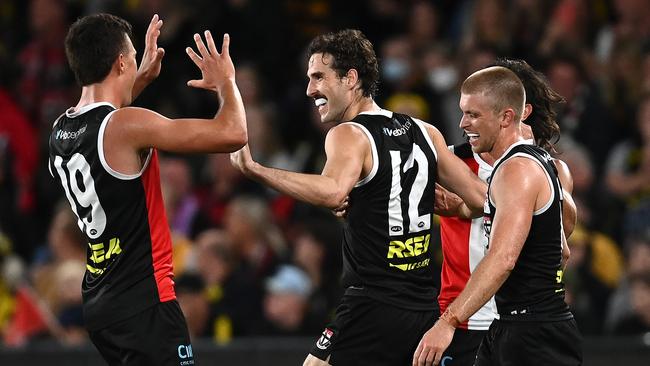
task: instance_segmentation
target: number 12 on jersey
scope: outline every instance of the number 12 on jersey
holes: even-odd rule
[[[405,173],[411,169],[416,169],[415,164],[417,162],[417,174],[411,186],[408,198],[407,208],[409,225],[408,230],[408,234],[430,229],[431,221],[431,214],[419,215],[419,205],[421,201],[428,182],[429,170],[428,160],[425,154],[417,144],[413,144],[413,149],[402,167],[401,152],[392,150],[390,152],[392,171],[392,175],[390,195],[388,203],[388,230],[390,236],[395,236],[404,235],[404,224],[405,218],[402,211],[401,192],[410,188],[404,186],[401,180],[401,172]]]

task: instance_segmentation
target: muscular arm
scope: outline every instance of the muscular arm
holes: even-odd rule
[[[486,255],[473,272],[465,288],[454,302],[450,305],[449,310],[461,321],[465,321],[493,296],[507,278],[515,265],[529,231],[536,203],[542,184],[546,184],[546,179],[542,170],[533,161],[523,158],[515,158],[503,164],[493,179],[492,188],[492,198],[497,209],[492,225],[490,240],[490,249]]]
[[[513,158],[502,165],[493,178],[491,192],[493,201],[498,208],[492,223],[489,251],[475,269],[461,294],[453,301],[435,324],[423,337],[415,352],[413,366],[430,365],[434,360],[439,361],[443,353],[452,340],[455,327],[460,323],[465,321],[490,299],[508,278],[516,263],[529,231],[538,198],[544,200],[540,195],[542,184],[546,184],[547,180],[543,171],[536,163],[526,158]]]
[[[331,129],[326,137],[325,146],[327,160],[321,175],[296,173],[263,166],[252,160],[247,146],[240,151],[231,155],[231,161],[246,175],[251,178],[299,200],[312,204],[332,209],[339,207],[345,200],[347,196],[354,186],[360,179],[363,172],[370,169],[364,169],[364,162],[371,166],[370,147],[368,139],[362,131],[352,125],[344,123]]]
[[[188,55],[201,71],[203,79],[189,81],[187,85],[214,92],[219,101],[220,109],[212,119],[196,119],[192,118],[172,120],[152,111],[141,108],[129,107],[118,109],[111,117],[104,134],[104,151],[108,164],[114,169],[122,173],[131,174],[139,171],[141,164],[138,152],[152,147],[174,152],[231,152],[240,149],[247,141],[246,117],[242,100],[235,81],[235,69],[229,54],[229,37],[224,35],[222,54],[218,52],[210,33],[206,31],[207,48],[197,33],[194,38],[201,57],[191,49],[187,49]]]
[[[442,186],[452,192],[456,193],[463,201],[459,208],[459,216],[467,218],[480,216],[483,212],[483,206],[487,189],[487,185],[479,179],[477,175],[472,172],[469,167],[465,164],[448,149],[443,136],[436,128],[428,124],[425,124],[430,137],[436,149],[438,160],[438,171],[439,181]]]

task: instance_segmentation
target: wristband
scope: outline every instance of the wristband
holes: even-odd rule
[[[440,319],[446,322],[451,326],[456,329],[460,324],[460,322],[457,316],[448,308],[441,314]]]

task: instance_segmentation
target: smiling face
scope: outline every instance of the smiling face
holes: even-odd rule
[[[352,102],[353,98],[352,88],[346,82],[347,77],[339,77],[337,73],[331,66],[334,62],[332,55],[320,53],[315,53],[310,57],[307,75],[309,82],[306,93],[309,97],[314,98],[314,102],[318,109],[318,112],[323,123],[344,121],[346,113]]]
[[[496,142],[501,127],[500,122],[502,114],[495,111],[494,106],[489,97],[483,93],[468,94],[462,93],[459,105],[463,115],[461,119],[460,126],[468,136],[470,144],[474,153],[490,152],[493,148]]]

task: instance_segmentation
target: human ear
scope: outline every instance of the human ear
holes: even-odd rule
[[[532,105],[527,103],[524,108],[522,115],[522,121],[526,120],[530,115],[532,113],[533,109]]]

